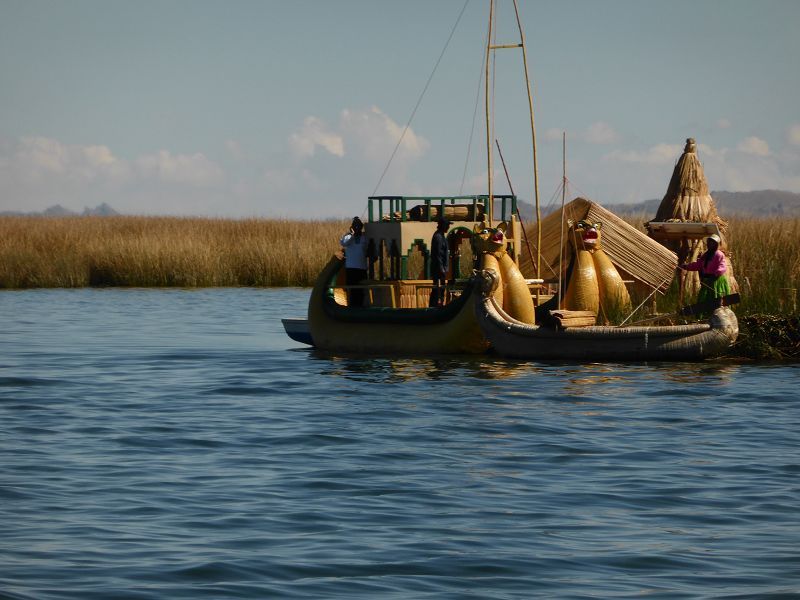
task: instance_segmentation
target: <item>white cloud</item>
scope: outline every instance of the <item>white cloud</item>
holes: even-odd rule
[[[294,156],[302,159],[314,156],[317,145],[334,156],[343,157],[345,153],[344,142],[341,136],[329,130],[326,124],[320,119],[313,116],[305,117],[302,129],[290,135],[289,140],[289,146]]]
[[[562,142],[563,138],[563,130],[556,128],[550,128],[544,132],[543,136],[545,141],[552,142]]]
[[[38,211],[58,203],[77,211],[104,202],[123,212],[159,214],[199,214],[198,211],[209,210],[226,195],[221,193],[227,178],[223,170],[202,153],[174,155],[165,149],[133,160],[116,157],[109,147],[102,145],[80,145],[66,144],[56,139],[38,136],[0,140],[0,210]]]
[[[789,127],[787,134],[787,138],[790,144],[800,146],[800,124],[794,124]]]
[[[737,150],[744,153],[759,156],[768,156],[770,153],[769,147],[767,142],[755,136],[751,136],[740,142],[737,146]]]
[[[120,181],[128,178],[130,170],[126,162],[116,158],[108,147],[99,145],[84,146],[64,144],[54,139],[43,137],[21,137],[13,146],[9,157],[3,161],[13,172],[14,177],[31,182],[36,182],[53,178],[71,181],[88,181],[103,179]]]
[[[343,110],[340,117],[340,126],[343,135],[356,146],[363,158],[380,163],[384,163],[388,160],[402,135],[402,140],[395,157],[402,160],[414,160],[424,155],[429,147],[429,141],[415,133],[412,128],[408,128],[403,136],[404,127],[398,124],[376,106],[368,110]]]
[[[409,174],[410,169],[429,149],[430,143],[411,128],[405,129],[376,106],[365,109],[343,109],[336,124],[330,126],[318,117],[310,116],[305,118],[301,127],[288,137],[289,154],[294,160],[279,164],[273,163],[263,173],[260,184],[272,192],[280,190],[298,197],[319,198],[324,204],[320,208],[327,217],[345,210],[348,214],[363,201],[363,196],[353,196],[354,188],[366,196],[371,190],[364,190],[380,182],[380,191],[391,190],[395,193],[413,194],[416,188]],[[338,158],[335,164],[323,159],[327,154]],[[383,179],[382,172],[391,158],[392,162]],[[322,148],[326,153],[317,152],[317,148]]]
[[[160,150],[158,153],[141,157],[136,160],[136,166],[140,174],[147,178],[154,178],[166,182],[184,184],[199,187],[206,187],[221,183],[225,177],[221,168],[201,153],[196,153],[192,155],[172,155],[168,150]]]
[[[583,136],[586,141],[591,144],[605,145],[614,143],[619,139],[619,135],[608,123],[602,122],[596,122],[588,127]]]

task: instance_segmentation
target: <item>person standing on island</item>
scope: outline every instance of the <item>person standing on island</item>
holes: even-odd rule
[[[340,241],[345,251],[346,286],[359,285],[367,278],[367,239],[363,234],[364,224],[357,215],[352,221],[349,232],[343,235]],[[364,289],[347,289],[348,300],[348,306],[363,306]]]
[[[698,295],[697,302],[701,303],[713,300],[717,300],[716,306],[721,306],[723,297],[730,294],[730,285],[726,276],[727,266],[725,255],[719,248],[720,238],[718,234],[713,234],[706,239],[707,251],[694,262],[679,265],[680,269],[699,272],[701,286]]]
[[[446,235],[451,223],[443,217],[439,217],[437,224],[437,229],[433,236],[431,241],[430,260],[430,268],[433,285],[431,292],[429,304],[430,307],[441,307],[444,305],[445,293],[445,284],[449,269],[449,248],[447,242]]]

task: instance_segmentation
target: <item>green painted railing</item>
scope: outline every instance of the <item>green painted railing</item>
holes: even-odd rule
[[[384,220],[385,215],[389,221],[400,222],[408,221],[408,212],[409,202],[413,205],[423,204],[426,208],[427,221],[433,221],[431,206],[440,206],[440,214],[444,214],[444,206],[449,205],[472,203],[473,215],[478,214],[477,206],[481,205],[485,209],[488,202],[488,195],[473,195],[469,196],[368,196],[368,216],[369,222],[379,222]],[[511,216],[517,214],[517,197],[513,195],[493,195],[495,203],[500,200],[501,212],[500,221],[509,221]]]

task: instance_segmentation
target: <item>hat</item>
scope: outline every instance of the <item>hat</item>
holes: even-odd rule
[[[452,223],[451,221],[442,216],[437,219],[437,224],[440,225],[451,225]]]
[[[708,237],[707,239],[715,241],[718,245],[721,241],[720,236],[717,234],[713,234],[709,236]]]

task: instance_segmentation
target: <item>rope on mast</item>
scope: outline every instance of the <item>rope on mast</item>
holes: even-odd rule
[[[464,4],[449,35],[445,44],[421,93],[413,110],[401,135],[371,195],[375,196],[406,134],[428,88],[448,47],[451,40],[470,0],[465,0]]]
[[[469,164],[473,139],[474,134],[478,108],[481,94],[481,84],[483,80],[484,61],[482,56],[480,64],[481,68],[480,69],[476,92],[475,103],[473,112],[472,123],[468,142],[463,172],[459,190],[459,196],[463,193],[464,184]]]
[[[532,266],[534,264],[533,255],[527,235],[519,208],[515,203],[516,213],[520,221],[520,225],[531,262]],[[496,138],[495,141],[498,149],[498,153],[504,170],[511,194],[516,196],[510,178],[508,170],[506,166],[499,142]],[[516,255],[519,256],[519,251]]]

